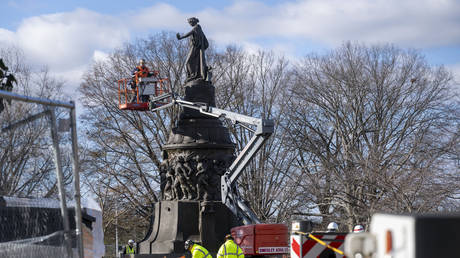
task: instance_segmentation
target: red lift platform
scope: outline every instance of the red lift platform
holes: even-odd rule
[[[129,83],[133,80],[130,78],[124,78],[117,81],[118,85],[119,109],[122,110],[126,110],[147,111],[153,108],[157,108],[170,103],[172,94],[171,91],[168,78],[144,77],[139,79],[139,83],[137,87],[133,89],[130,89],[131,85]]]

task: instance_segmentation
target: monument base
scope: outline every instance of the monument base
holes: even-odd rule
[[[193,241],[201,243],[211,254],[216,254],[220,246],[224,241],[225,235],[230,233],[231,228],[240,225],[233,214],[225,205],[218,201],[176,201],[162,201],[155,204],[155,210],[147,236],[142,241],[138,243],[138,254],[133,257],[156,257],[159,255],[169,257],[179,257],[188,254],[184,248],[184,242],[189,239]],[[154,256],[144,256],[151,253]]]

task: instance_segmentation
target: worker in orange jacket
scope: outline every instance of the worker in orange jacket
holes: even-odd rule
[[[145,60],[140,58],[139,65],[133,70],[132,75],[136,84],[136,86],[139,82],[139,78],[141,78],[148,77],[150,74],[150,72],[148,68],[145,64]]]
[[[134,91],[135,88],[139,86],[139,78],[144,78],[153,75],[145,64],[145,60],[140,58],[139,65],[133,70],[132,74],[132,78],[131,87]],[[145,95],[141,95],[140,98],[141,98],[141,102],[148,102],[148,96]],[[136,102],[137,95],[134,95],[132,101],[130,102]]]

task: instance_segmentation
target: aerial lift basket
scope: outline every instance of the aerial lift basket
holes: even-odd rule
[[[138,86],[131,90],[130,82],[133,80],[130,78],[124,78],[117,81],[118,85],[119,110],[126,110],[147,111],[153,108],[157,108],[170,103],[172,95],[168,78],[163,78],[145,77],[143,78],[139,78]]]

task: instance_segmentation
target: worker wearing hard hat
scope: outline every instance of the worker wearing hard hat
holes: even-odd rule
[[[360,233],[364,232],[364,227],[361,225],[356,225],[353,230],[353,233]]]
[[[149,76],[150,71],[149,70],[147,66],[145,65],[145,61],[144,59],[140,59],[139,64],[133,71],[132,74],[134,78],[136,85],[139,83],[139,78],[143,78]]]
[[[244,258],[244,254],[242,249],[235,243],[233,237],[229,234],[225,236],[225,240],[224,244],[222,244],[217,254],[217,258]]]
[[[362,233],[364,232],[364,228],[363,226],[358,224],[359,225],[356,225],[353,229],[353,233]],[[356,253],[358,254],[355,254],[354,258],[363,258],[363,255],[360,253]]]
[[[337,223],[333,222],[332,222],[328,224],[327,228],[327,232],[336,232],[338,231],[338,227]]]
[[[123,250],[123,254],[136,254],[135,245],[134,247],[134,242],[131,238],[128,242],[128,245],[125,246]]]
[[[323,251],[322,251],[318,257],[321,258],[333,258],[337,257],[334,251],[328,248],[327,248]],[[335,222],[330,222],[327,227],[327,233],[333,233],[338,232],[338,224]]]
[[[139,78],[143,78],[153,76],[158,76],[160,72],[156,71],[150,72],[149,68],[146,65],[146,63],[144,59],[140,59],[139,64],[140,65],[136,66],[132,73],[132,78],[131,87],[134,91],[135,88],[139,86]],[[141,93],[143,92],[139,92],[140,96],[142,102],[147,102],[148,100],[148,96],[146,95],[142,95]],[[132,101],[133,102],[135,102],[136,98],[136,96],[135,95]]]
[[[184,247],[186,251],[190,251],[192,255],[192,258],[212,258],[211,254],[209,253],[207,249],[202,246],[195,243],[191,240],[186,240],[188,241],[185,241]]]

